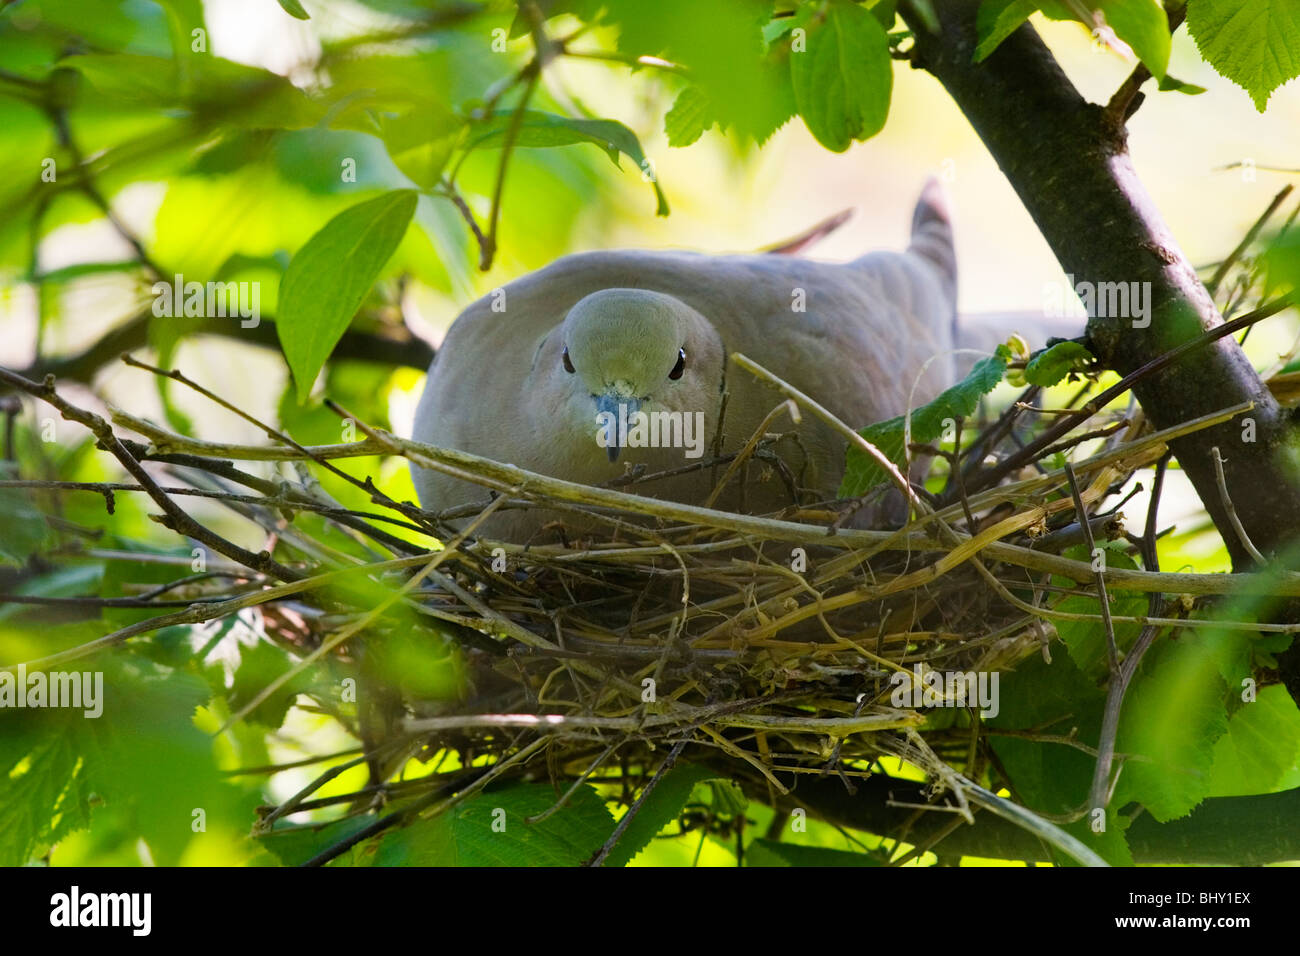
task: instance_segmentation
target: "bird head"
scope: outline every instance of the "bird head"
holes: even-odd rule
[[[642,289],[605,289],[584,297],[570,309],[560,329],[558,359],[553,372],[571,395],[569,404],[595,442],[604,445],[610,461],[616,461],[628,443],[628,433],[639,412],[648,415],[659,413],[702,414],[712,426],[721,397],[723,349],[715,329],[702,315],[672,296]]]

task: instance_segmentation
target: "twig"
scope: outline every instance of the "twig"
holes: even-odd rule
[[[510,756],[498,761],[475,778],[472,783],[462,789],[456,789],[458,781],[450,781],[418,800],[410,806],[381,818],[363,829],[323,851],[304,863],[302,867],[314,867],[321,866],[345,852],[353,846],[394,826],[413,819],[431,806],[449,790],[455,790],[454,795],[438,808],[441,812],[477,793],[489,783],[516,763],[524,762],[547,742],[543,738],[529,744]]]
[[[350,756],[361,752],[362,748],[354,747],[326,754],[317,755],[299,760],[267,765],[244,767],[221,771],[221,775],[228,777],[256,775],[271,775],[288,770],[309,766],[329,760]]]
[[[166,370],[138,360],[130,355],[122,355],[122,361],[126,364],[181,383],[262,430],[269,438],[287,445],[312,460],[346,482],[369,494],[372,501],[383,504],[418,522],[426,523],[421,509],[394,501],[377,489],[369,479],[364,481],[338,468],[323,457],[314,455],[290,436],[268,425],[202,386],[176,369]]]
[[[268,833],[278,819],[294,813],[305,798],[318,790],[327,783],[354,767],[363,765],[376,754],[363,752],[354,758],[335,765],[324,771],[257,822],[253,829],[253,836],[259,836]]]
[[[1239,243],[1218,267],[1206,284],[1206,289],[1212,297],[1217,293],[1219,286],[1231,268],[1235,264],[1254,241],[1265,224],[1276,212],[1294,189],[1293,185],[1287,184],[1277,193],[1263,213],[1247,231]]]
[[[1151,360],[1096,396],[1073,415],[1063,417],[1019,451],[979,476],[978,488],[993,486],[1009,473],[1036,459],[1044,449],[1128,390],[1138,381],[1172,364],[1187,354],[1233,333],[1279,313],[1296,303],[1294,293],[1277,298],[1247,314],[1221,324]]]
[[[414,576],[355,621],[344,627],[324,641],[315,649],[273,680],[226,720],[221,729],[222,732],[249,714],[279,689],[316,661],[357,634],[370,624],[392,605],[412,590],[450,556],[457,554],[460,544],[484,521],[496,510],[491,504],[457,538],[447,543],[444,549],[435,553]]]
[[[1104,109],[1104,115],[1108,124],[1114,129],[1121,129],[1142,102],[1140,88],[1152,75],[1143,63],[1139,63],[1112,96]]]
[[[838,432],[853,446],[868,455],[882,468],[911,505],[921,515],[931,510],[921,499],[897,466],[875,446],[864,438],[822,405],[792,385],[741,353],[731,353],[730,360],[750,373],[774,386],[788,398],[807,408]]]
[[[1107,640],[1107,650],[1109,667],[1112,678],[1118,674],[1119,666],[1118,652],[1106,586],[1105,576],[1098,567],[1095,577],[1102,620]],[[1076,513],[1088,555],[1095,562],[1098,557],[1088,513],[1081,497],[1076,477],[1072,467],[1068,461],[1063,466],[1068,479]]]
[[[1023,807],[1002,798],[960,775],[957,775],[971,802],[975,803],[1032,833],[1063,852],[1078,862],[1087,866],[1104,867],[1108,865],[1099,855],[1070,834]]]
[[[771,409],[742,448],[735,454],[721,478],[717,480],[712,491],[704,503],[703,507],[712,508],[727,485],[738,470],[753,453],[758,444],[766,434],[769,427],[782,412],[788,413],[794,423],[798,424],[800,419],[797,407],[792,401],[788,400]]]
[[[463,197],[450,180],[444,180],[439,186],[437,191],[446,196],[453,204],[469,227],[480,250],[480,263],[485,259],[490,263],[493,252],[489,246],[489,240],[483,233],[472,211]]]
[[[822,545],[847,550],[865,548],[870,555],[885,547],[925,551],[951,551],[950,547],[914,529],[908,533],[848,529],[828,538],[822,526],[717,511],[568,482],[455,450],[438,448],[373,430],[380,438],[346,445],[312,446],[312,453],[330,458],[390,453],[402,454],[419,464],[506,493],[516,492],[658,517],[686,525],[699,524],[765,540]],[[1146,592],[1167,590],[1172,593],[1229,594],[1244,590],[1281,596],[1300,595],[1300,574],[1289,572],[1268,576],[1253,574],[1155,574],[1124,569],[1108,569],[1107,578],[1116,588]],[[1092,583],[1095,574],[1087,564],[996,540],[1013,528],[987,538],[981,549],[990,559],[1067,577],[1079,583]],[[1178,436],[1234,417],[1253,406],[1243,404],[1108,450],[1078,464],[1075,469],[1102,467],[1113,462],[1138,461],[1138,449],[1158,447]],[[171,433],[144,422],[155,442],[162,442],[168,447],[227,457],[262,460],[303,458],[292,449],[207,443]],[[1060,479],[1052,475],[1023,482],[1024,489],[1051,488]],[[139,421],[117,411],[114,420]],[[1004,488],[988,494],[1007,495],[1011,490]],[[972,508],[982,507],[980,500],[972,499]]]
[[[923,717],[911,711],[866,714],[855,717],[794,717],[772,716],[753,713],[726,713],[719,707],[685,707],[672,714],[653,714],[642,717],[607,717],[554,714],[468,714],[442,717],[412,718],[400,722],[404,733],[415,734],[472,728],[519,727],[552,734],[560,734],[587,729],[631,732],[706,724],[758,730],[799,732],[839,738],[865,733],[902,729],[923,724]]]
[[[494,189],[487,233],[485,238],[481,243],[480,270],[485,272],[490,269],[497,247],[497,236],[505,179],[510,158],[522,127],[525,112],[540,78],[545,40],[543,36],[539,43],[540,25],[534,24],[535,43],[538,43],[536,57],[527,71],[527,83],[506,130]]]
[[[623,54],[597,50],[572,50],[565,48],[562,54],[568,57],[615,63],[624,65],[634,68],[647,67],[682,76],[690,76],[689,71],[680,65],[656,56]]]
[[[564,807],[572,796],[619,747],[626,743],[626,739],[614,741],[579,775],[574,780],[570,786],[553,805],[540,813],[524,819],[528,825],[534,825],[547,819]]]
[[[305,496],[292,498],[276,497],[269,492],[265,495],[245,495],[232,492],[176,486],[159,486],[167,495],[183,497],[188,496],[229,502],[316,513],[341,521],[349,517],[389,523],[401,528],[427,535],[427,529],[384,514],[344,509],[309,500]],[[148,492],[143,485],[123,482],[87,482],[46,479],[14,479],[0,481],[0,488],[96,492],[109,500],[115,491]]]
[[[1217,445],[1212,447],[1211,451],[1216,474],[1216,479],[1222,502],[1230,522],[1240,541],[1253,560],[1261,567],[1268,563],[1267,559],[1261,554],[1253,543],[1238,516],[1227,489],[1226,480],[1223,464],[1224,460]]]
[[[149,495],[164,511],[163,525],[179,534],[190,537],[241,564],[284,581],[298,580],[302,575],[274,560],[268,552],[253,553],[231,542],[200,525],[172,501],[116,436],[108,422],[99,416],[71,404],[56,393],[52,376],[46,378],[43,384],[38,384],[6,369],[0,367],[0,380],[48,403],[58,409],[63,417],[81,424],[93,433],[98,440],[146,490]]]
[[[1099,735],[1098,754],[1086,809],[1105,808],[1112,789],[1111,772],[1124,696],[1140,662],[1160,631],[1162,625],[1149,620],[1143,628],[1118,670],[1112,670]],[[1158,462],[1146,519],[1143,540],[1144,562],[1151,571],[1159,572],[1158,558],[1155,540],[1159,507],[1169,455]],[[1154,617],[1164,601],[1160,593],[1150,593],[1148,601],[1148,617]]]
[[[612,850],[626,831],[634,818],[662,778],[673,766],[689,739],[683,736],[673,747],[653,777],[649,780],[636,800],[629,808],[602,847],[586,865],[593,868],[600,868]]]

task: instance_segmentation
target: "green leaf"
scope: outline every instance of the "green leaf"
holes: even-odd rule
[[[994,356],[978,361],[964,380],[946,390],[930,402],[914,410],[911,415],[911,441],[924,443],[932,441],[942,433],[945,419],[967,417],[976,410],[980,398],[995,388],[1004,378],[1010,351],[1005,345],[999,345]],[[839,490],[840,497],[858,497],[886,479],[886,472],[871,456],[851,445],[847,450],[845,475]],[[906,423],[905,415],[863,428],[859,433],[895,464],[901,466],[905,460],[904,435]]]
[[[1159,80],[1158,87],[1160,91],[1174,91],[1189,95],[1200,95],[1207,91],[1205,87],[1180,80],[1167,73],[1164,77]]]
[[[796,114],[796,102],[789,69],[784,62],[764,61],[758,65],[753,80],[756,101],[742,113],[736,111],[734,104],[729,105],[730,111],[719,120],[724,129],[732,129],[751,138],[759,147],[763,146],[774,133],[788,122]]]
[[[1182,633],[1177,640],[1160,641],[1149,650],[1125,698],[1116,745],[1117,752],[1135,756],[1125,762],[1115,796],[1116,807],[1133,800],[1142,803],[1157,821],[1166,822],[1186,815],[1208,795],[1210,774],[1214,761],[1215,743],[1228,729],[1226,702],[1228,689],[1222,670],[1243,648],[1248,652],[1248,639],[1239,632],[1200,630]]]
[[[70,56],[61,61],[61,65],[76,70],[96,89],[115,102],[126,104],[160,105],[174,104],[181,100],[181,92],[176,82],[176,66],[174,61],[168,58],[135,54],[118,53],[114,54],[85,54]]]
[[[400,689],[405,700],[429,701],[434,700],[455,701],[466,696],[467,683],[461,658],[453,638],[452,626],[430,618],[427,625],[414,622],[402,622],[370,644],[368,664],[381,685]]]
[[[309,20],[310,16],[297,0],[277,0],[282,9],[291,16],[300,20]]]
[[[601,0],[536,0],[536,6],[545,19],[549,20],[563,14],[568,14],[584,21],[594,21],[600,12]],[[531,26],[531,18],[521,9],[517,9],[508,33],[509,40],[530,34]]]
[[[193,810],[203,808],[210,822],[229,813],[239,797],[219,772],[213,754],[213,739],[194,724],[195,710],[210,698],[206,683],[195,674],[165,669],[141,661],[132,663],[117,674],[105,674],[105,718],[95,722],[102,758],[94,768],[95,789],[111,805],[131,808],[137,832],[145,838],[158,865],[176,866],[193,835]]]
[[[1171,39],[1164,7],[1156,0],[1092,0],[1083,4],[1093,16],[1093,22],[1083,21],[1090,29],[1095,28],[1097,20],[1101,19],[1112,28],[1116,36],[1127,45],[1157,80],[1163,79],[1167,70],[1171,46]]]
[[[606,0],[604,22],[619,29],[618,51],[631,56],[655,55],[683,66],[708,100],[715,118],[723,128],[730,128],[760,143],[794,113],[788,71],[782,59],[786,52],[764,43],[763,29],[771,20],[772,0],[654,0]]]
[[[1001,711],[987,722],[992,726],[1037,734],[1060,734],[1094,745],[1099,735],[1104,699],[1103,691],[1075,665],[1070,655],[1054,654],[1050,666],[1037,654],[1017,664],[1015,672],[1002,674]],[[1095,762],[1092,756],[1063,742],[994,736],[991,744],[1010,775],[1016,795],[1029,809],[1048,814],[1068,814],[1076,810],[1088,795]],[[1092,814],[1061,827],[1114,865],[1133,865],[1125,834],[1127,822],[1113,801],[1107,812],[1104,832],[1094,832]],[[1053,850],[1061,864],[1072,863]]]
[[[977,44],[973,59],[977,63],[983,61],[1009,36],[1025,22],[1038,6],[1035,0],[983,0],[977,15]]]
[[[1000,675],[1000,711],[986,723],[1000,729],[1067,735],[1077,728],[1077,738],[1091,745],[1096,744],[1105,696],[1095,681],[1082,672],[1068,654],[1053,653],[1050,665],[1036,654],[1017,664],[1014,672]],[[1021,738],[994,736],[991,744],[1006,768],[1020,798],[1030,809],[1049,814],[1065,813],[1078,807],[1087,797],[1095,761],[1091,756],[1068,745]]]
[[[79,72],[112,107],[184,108],[198,114],[218,111],[226,122],[248,129],[269,128],[301,128],[314,124],[321,117],[320,106],[281,75],[211,55],[191,56],[179,62],[170,58],[129,53],[72,55],[60,61],[61,65]]]
[[[1073,654],[1054,654],[1050,666],[1037,654],[1017,664],[1014,672],[1001,675],[1000,712],[988,721],[994,728],[1069,736],[1093,746],[1099,737],[1105,692],[1075,664]],[[1027,807],[1045,814],[1065,814],[1076,810],[1088,795],[1096,760],[1090,755],[1062,742],[994,736],[991,743],[1010,776],[1017,794]],[[1114,801],[1107,811],[1105,831],[1094,833],[1092,814],[1062,827],[1113,865],[1133,865],[1125,834],[1127,820],[1118,814]]]
[[[564,807],[537,823],[529,824],[526,819],[551,809],[560,798],[550,784],[524,784],[475,796],[437,817],[417,823],[382,840],[373,863],[382,866],[578,866],[596,854],[612,831],[614,820],[592,787],[583,785],[570,796]]]
[[[788,843],[758,837],[746,847],[746,866],[755,867],[877,867],[883,864],[869,855],[862,853]]]
[[[332,822],[321,826],[289,826],[275,829],[256,838],[258,843],[278,859],[283,866],[300,866],[320,853],[351,837],[374,822],[363,815]],[[336,861],[333,865],[342,865],[342,860]]]
[[[127,260],[79,263],[51,270],[42,274],[42,282],[61,284],[71,282],[88,276],[122,272],[129,273],[139,269],[140,265],[137,260]]]
[[[290,670],[294,663],[285,651],[267,641],[259,640],[251,646],[239,645],[239,662],[227,695],[229,708],[232,713],[238,711],[274,681]],[[274,729],[281,726],[298,693],[310,685],[311,675],[307,672],[301,672],[250,712],[246,720]]]
[[[881,130],[887,118],[892,88],[892,65],[887,34],[879,22],[867,9],[851,4],[832,4],[823,22],[810,27],[806,51],[791,53],[791,76],[797,108],[809,130],[821,145],[835,152],[843,152],[855,140],[866,140]]]
[[[697,141],[715,122],[707,99],[697,86],[688,86],[680,92],[671,108],[666,112],[664,124],[669,147],[686,147]]]
[[[79,733],[81,714],[56,714],[53,718],[29,719],[19,711],[0,712],[0,866],[25,865],[39,845],[52,843],[62,835],[87,826],[90,818],[89,799],[92,789],[87,780],[86,734]]]
[[[1255,701],[1244,703],[1229,720],[1227,733],[1215,743],[1208,796],[1242,796],[1273,792],[1300,760],[1300,710],[1284,685],[1271,685],[1261,689]]]
[[[68,832],[95,822],[88,812],[92,793],[139,837],[143,837],[159,865],[176,865],[193,836],[194,809],[202,809],[211,825],[234,809],[239,795],[220,775],[213,757],[213,739],[194,726],[195,709],[210,697],[205,683],[193,674],[162,668],[137,657],[96,660],[99,718],[85,716],[84,708],[0,709],[0,864],[15,862],[14,855],[28,853],[38,844],[52,843]],[[91,671],[84,671],[83,687],[91,686]]]
[[[624,866],[639,854],[663,828],[677,818],[689,799],[695,784],[718,778],[718,773],[696,765],[685,764],[674,768],[664,775],[644,803],[606,859],[604,865],[611,867]]]
[[[346,329],[381,270],[402,240],[419,199],[413,190],[398,190],[352,207],[335,216],[301,248],[290,263],[281,286],[276,331],[295,380],[299,401],[306,401],[317,374]]]
[[[1270,295],[1283,290],[1300,290],[1300,229],[1288,229],[1285,233],[1274,239],[1262,256],[1265,273],[1265,292]]]
[[[893,25],[897,17],[897,10],[898,0],[870,0],[865,4],[885,29],[889,30]]]
[[[49,531],[44,515],[31,504],[30,495],[14,489],[0,489],[0,525],[3,529],[0,539],[0,564],[21,565],[45,544]]]
[[[800,3],[789,16],[777,17],[770,20],[762,27],[762,35],[764,43],[769,47],[776,43],[779,39],[797,28],[805,27],[817,10],[816,3]]]
[[[1091,353],[1081,344],[1071,341],[1058,343],[1031,360],[1026,366],[1024,376],[1028,383],[1044,387],[1056,385],[1072,372],[1081,371],[1095,360]]]
[[[1064,831],[1074,836],[1113,866],[1131,867],[1135,865],[1128,843],[1126,832],[1131,823],[1131,818],[1124,816],[1113,804],[1105,808],[1105,828],[1099,833],[1094,830],[1094,815],[1090,812],[1080,819],[1060,825]],[[1053,847],[1051,851],[1058,864],[1064,866],[1075,866],[1080,865],[1074,859],[1066,856]]]
[[[452,152],[462,124],[446,106],[431,99],[397,115],[384,114],[381,120],[381,137],[394,164],[414,182],[425,189],[433,188],[439,181],[442,172]]]
[[[719,778],[709,781],[709,786],[711,797],[711,805],[715,814],[733,817],[743,814],[749,805],[749,801],[740,785],[730,779]]]
[[[1093,32],[1107,25],[1117,38],[1128,46],[1158,80],[1164,79],[1171,47],[1171,39],[1166,14],[1157,0],[984,0],[977,15],[977,46],[973,61],[981,62],[1034,13],[1040,10],[1051,19],[1077,21]]]
[[[98,593],[108,563],[100,564],[72,565],[24,579],[12,589],[14,594],[48,597],[72,597]],[[16,603],[2,603],[0,607],[0,621],[13,617],[40,616],[40,608]],[[125,562],[113,562],[120,565]]]
[[[557,147],[587,143],[596,145],[603,149],[615,165],[619,167],[619,154],[627,155],[649,179],[657,197],[656,215],[665,216],[669,214],[668,203],[654,175],[653,167],[646,158],[638,138],[628,127],[614,120],[573,118],[541,111],[525,110],[515,142],[516,147]],[[472,130],[467,150],[482,147],[503,147],[513,120],[514,110],[494,111],[479,127]]]
[[[1300,5],[1291,0],[1190,0],[1187,4],[1187,26],[1201,54],[1218,72],[1247,91],[1259,112],[1263,112],[1273,91],[1300,73]]]

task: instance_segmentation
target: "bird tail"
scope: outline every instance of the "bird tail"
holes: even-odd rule
[[[908,252],[928,261],[935,269],[947,295],[948,301],[953,302],[955,311],[957,275],[956,256],[948,197],[940,179],[932,175],[927,181],[916,204],[913,216],[911,238]]]
[[[939,177],[931,176],[927,181],[917,202],[913,216],[911,241],[908,252],[929,262],[934,268],[953,304],[954,326],[953,342],[958,352],[955,365],[958,379],[963,377],[980,357],[974,352],[989,354],[1014,334],[1020,334],[1033,350],[1044,348],[1051,338],[1075,338],[1084,333],[1085,320],[1068,316],[1058,317],[1039,312],[1003,312],[956,316],[956,291],[957,271],[953,232],[947,194]]]

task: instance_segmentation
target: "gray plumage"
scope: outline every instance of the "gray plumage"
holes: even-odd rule
[[[470,305],[455,321],[437,355],[415,418],[414,439],[487,457],[547,475],[597,485],[622,475],[628,465],[644,465],[647,475],[692,463],[683,447],[620,447],[613,453],[598,442],[597,413],[625,403],[628,411],[703,413],[704,458],[711,456],[724,387],[728,395],[722,427],[724,453],[738,450],[782,398],[775,390],[727,362],[728,353],[740,351],[817,400],[854,428],[891,417],[932,397],[954,380],[956,271],[950,223],[940,187],[932,181],[916,205],[910,246],[903,252],[874,252],[840,265],[772,254],[715,256],[682,252],[606,251],[570,255]],[[770,428],[788,436],[774,447],[795,478],[798,504],[833,499],[843,474],[845,440],[809,413],[799,427],[780,417]],[[715,507],[758,513],[775,512],[795,502],[785,481],[771,469],[753,465],[742,490],[734,482]],[[487,498],[485,489],[415,466],[412,473],[423,507],[434,511]],[[677,477],[629,486],[638,493],[696,504],[704,503],[720,470],[705,468]],[[482,533],[511,540],[527,540],[550,515],[504,510],[492,516]],[[569,515],[564,520],[573,532],[586,530]]]

